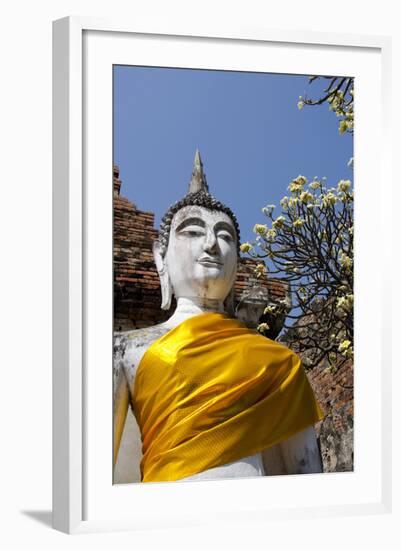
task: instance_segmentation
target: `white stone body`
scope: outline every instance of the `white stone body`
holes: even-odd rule
[[[121,426],[127,413],[128,405],[132,398],[136,371],[142,357],[150,345],[164,334],[187,319],[203,312],[223,312],[227,309],[235,280],[237,263],[237,245],[236,234],[233,223],[227,214],[197,206],[186,206],[175,214],[172,221],[167,251],[163,251],[159,245],[154,246],[155,260],[161,281],[164,308],[169,306],[173,292],[177,299],[177,308],[173,315],[164,323],[148,328],[117,334],[115,342],[114,382],[114,414],[115,426]],[[321,460],[314,429],[310,428],[263,452],[237,461],[202,472],[184,480],[193,480],[246,477],[295,473],[311,473],[321,472]],[[115,451],[117,452],[122,432],[115,428]]]

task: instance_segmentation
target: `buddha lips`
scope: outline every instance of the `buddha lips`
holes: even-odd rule
[[[323,416],[298,356],[283,345],[268,339],[221,313],[203,313],[188,319],[170,331],[150,346],[143,357],[137,371],[134,389],[134,411],[141,432],[143,456],[141,463],[141,481],[171,481],[181,479],[214,467],[225,464],[259,452],[288,438],[320,420]]]

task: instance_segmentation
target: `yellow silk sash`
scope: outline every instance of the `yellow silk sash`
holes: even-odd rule
[[[142,436],[143,456],[141,463],[142,481],[165,481],[181,479],[211,468],[254,454],[274,445],[320,420],[323,415],[298,357],[285,346],[262,336],[237,321],[219,313],[204,313],[188,319],[170,331],[151,345],[143,356],[137,371],[134,389],[134,410]]]

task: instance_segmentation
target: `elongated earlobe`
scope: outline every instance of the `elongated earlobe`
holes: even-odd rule
[[[153,250],[154,258],[160,281],[161,287],[161,297],[162,295],[161,309],[165,310],[169,310],[171,306],[172,296],[172,288],[169,277],[167,266],[161,245],[158,241],[154,241]]]

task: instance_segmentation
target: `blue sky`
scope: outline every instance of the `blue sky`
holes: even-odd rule
[[[255,223],[265,223],[266,219],[260,210],[267,204],[278,204],[291,179],[301,174],[309,178],[326,176],[328,186],[336,185],[339,179],[352,179],[352,173],[347,163],[353,153],[353,140],[350,134],[338,135],[338,118],[324,106],[297,108],[298,97],[306,93],[311,97],[317,97],[322,86],[319,81],[309,86],[307,76],[199,70],[116,66],[114,72],[114,163],[119,164],[122,183],[121,194],[133,201],[139,209],[154,212],[156,227],[169,205],[185,195],[191,174],[195,149],[199,147],[211,194],[232,208],[240,224],[242,242],[253,239],[252,229]]]

